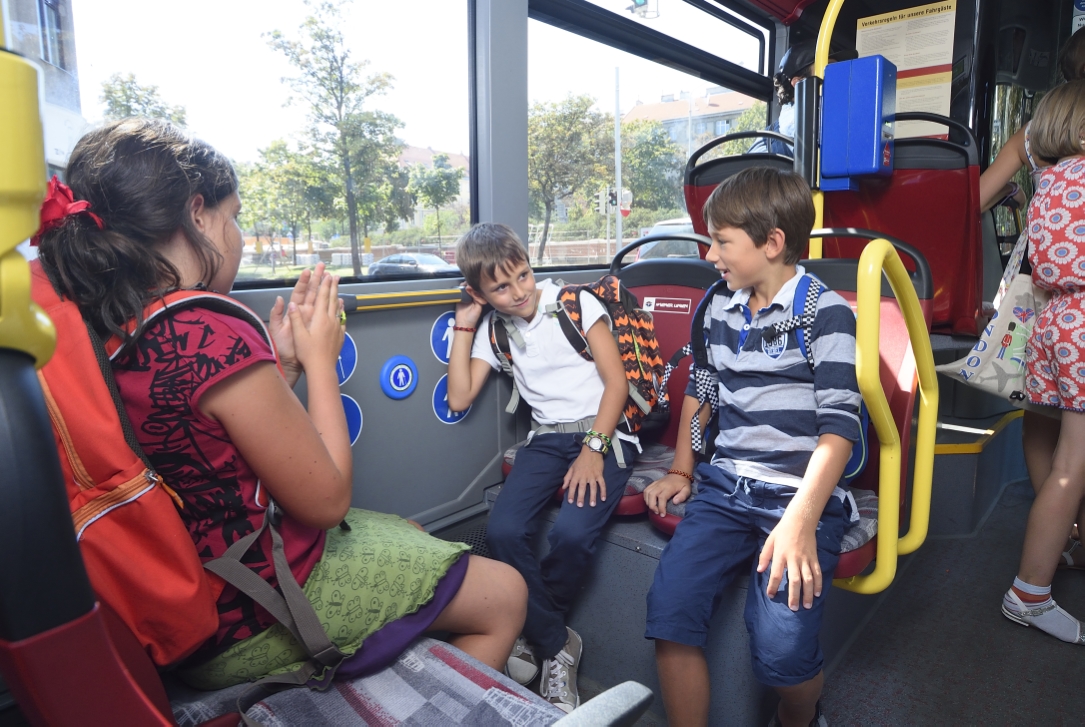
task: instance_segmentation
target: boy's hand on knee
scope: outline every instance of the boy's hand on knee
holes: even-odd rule
[[[687,500],[691,493],[691,482],[681,475],[669,474],[664,477],[650,484],[644,491],[644,498],[649,510],[660,516],[665,516],[668,501],[679,504]]]
[[[809,531],[786,512],[784,516],[769,535],[758,561],[757,572],[762,573],[772,565],[766,591],[769,598],[775,598],[785,573],[788,579],[788,605],[791,610],[798,611],[800,602],[807,609],[812,608],[814,598],[821,596],[823,583],[817,551],[815,531]]]
[[[575,497],[578,508],[583,506],[586,493],[589,497],[589,503],[593,508],[599,500],[606,501],[606,489],[603,474],[603,456],[591,450],[584,446],[581,452],[568,471],[564,479],[562,489],[568,492],[568,502],[573,503]]]

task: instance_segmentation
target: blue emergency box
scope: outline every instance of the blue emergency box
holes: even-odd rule
[[[820,185],[823,191],[856,190],[858,178],[889,175],[893,172],[894,152],[894,122],[896,91],[896,67],[880,54],[828,65],[825,69],[822,102]]]

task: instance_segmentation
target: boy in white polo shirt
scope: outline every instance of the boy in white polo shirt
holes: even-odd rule
[[[565,625],[565,616],[594,554],[596,538],[622,496],[638,449],[637,438],[616,430],[630,390],[605,307],[590,294],[581,294],[582,324],[594,362],[583,359],[566,338],[553,311],[561,287],[547,278],[536,285],[525,247],[513,230],[505,225],[486,223],[474,226],[458,241],[456,261],[465,277],[471,301],[458,305],[448,380],[449,408],[460,412],[472,404],[492,370],[502,369],[495,348],[496,337],[507,337],[516,389],[532,408],[533,434],[517,455],[515,463],[490,514],[486,541],[493,557],[516,567],[529,585],[529,603],[524,632],[509,661],[509,674],[524,684],[538,673],[537,658],[542,660],[541,695],[566,712],[580,705],[575,680],[582,648],[580,637]],[[550,551],[539,563],[530,547],[542,512],[560,486],[565,493],[557,519],[548,536]],[[485,303],[495,309],[482,317]],[[615,458],[615,448],[621,448],[622,459]]]

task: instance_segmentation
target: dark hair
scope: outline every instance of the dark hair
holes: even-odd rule
[[[456,247],[456,262],[465,278],[466,283],[479,292],[483,273],[493,279],[495,271],[498,267],[505,269],[515,264],[529,262],[526,248],[514,230],[506,225],[498,223],[479,223],[470,228],[459,240]]]
[[[1072,35],[1059,52],[1058,65],[1065,80],[1070,81],[1085,79],[1085,34],[1084,29],[1080,29]]]
[[[142,322],[144,305],[155,297],[181,286],[180,273],[158,248],[179,230],[184,233],[202,267],[202,280],[209,284],[223,260],[211,241],[197,230],[190,211],[190,201],[199,194],[211,209],[238,190],[238,179],[230,162],[207,143],[192,139],[168,121],[131,117],[108,124],[85,135],[73,149],[65,176],[76,200],[86,200],[105,224],[101,231],[88,215],[70,215],[60,226],[44,234],[38,246],[42,267],[59,294],[77,303],[84,317],[101,336],[119,335],[129,344],[132,339],[123,326],[132,319]]]
[[[799,261],[809,240],[809,234],[814,223],[815,213],[809,186],[801,176],[792,172],[762,166],[745,169],[729,177],[714,190],[703,207],[704,220],[710,228],[732,227],[742,229],[753,241],[758,248],[764,245],[773,229],[780,228],[785,236],[784,264],[794,264]]]

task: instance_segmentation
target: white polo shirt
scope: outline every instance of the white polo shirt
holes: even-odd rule
[[[594,363],[579,356],[562,331],[557,316],[545,312],[546,305],[556,303],[561,287],[547,279],[538,283],[539,295],[537,312],[530,322],[518,317],[511,318],[523,337],[525,346],[521,348],[510,339],[514,377],[521,397],[531,406],[533,417],[540,424],[568,423],[596,416],[605,386]],[[484,316],[478,325],[471,356],[486,361],[495,370],[502,370],[493,352],[489,338],[492,312]],[[580,297],[585,333],[602,317],[611,328],[611,321],[603,305],[592,294],[582,293]]]

